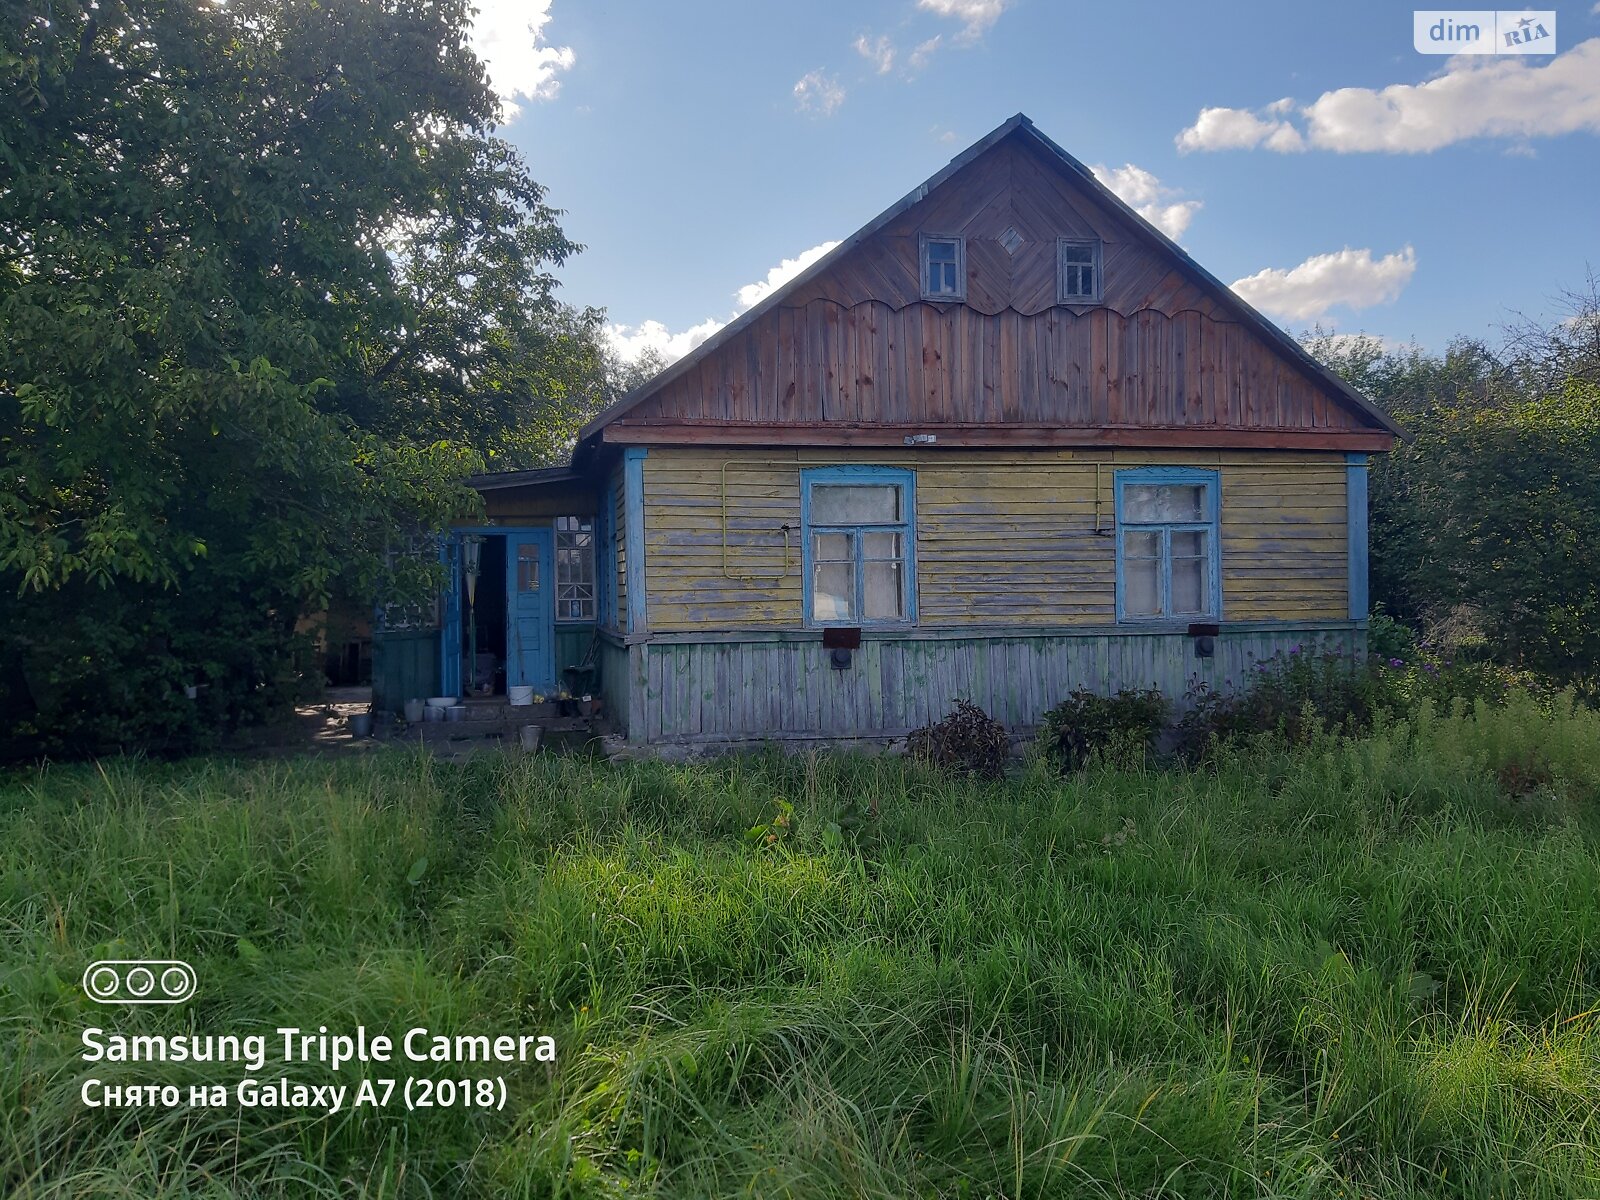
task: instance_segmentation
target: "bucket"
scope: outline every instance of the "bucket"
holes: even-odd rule
[[[430,705],[425,708],[424,715],[425,722],[435,723],[442,722],[446,719],[446,709],[438,706]]]
[[[525,751],[536,751],[539,747],[541,735],[541,726],[533,724],[520,727],[519,736],[521,748]]]
[[[447,720],[451,722],[459,722],[465,720],[468,710],[466,705],[454,705],[445,709]]]
[[[424,700],[420,698],[406,700],[403,707],[406,721],[412,724],[420,723],[423,719],[425,704]]]
[[[370,736],[372,731],[372,715],[368,713],[356,713],[350,715],[348,719],[352,736],[356,738],[365,738]]]
[[[532,686],[519,686],[509,686],[507,693],[508,704],[512,706],[527,706],[533,703],[534,690]]]

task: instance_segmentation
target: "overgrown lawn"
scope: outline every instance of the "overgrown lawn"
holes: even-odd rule
[[[1600,716],[1515,698],[1507,708],[1419,713],[1358,740],[1236,751],[1193,773],[1101,765],[1064,779],[1040,764],[1000,783],[953,782],[899,759],[768,755],[681,768],[514,756],[450,767],[401,753],[353,762],[158,765],[124,762],[16,776],[0,788],[0,907],[5,1035],[0,1042],[0,1191],[17,1196],[525,1197],[1590,1196],[1600,1194],[1600,1041],[1595,1032],[1600,931]],[[374,1032],[552,1033],[559,1061],[506,1068],[506,1110],[385,1110],[85,1109],[81,1081],[236,1081],[240,1067],[82,1063],[80,1031],[242,1033],[361,1025]],[[76,981],[92,959],[162,956],[193,963],[199,995],[179,1008],[107,1010],[86,1000]],[[342,1069],[341,1078],[449,1071],[398,1064]],[[325,1069],[269,1067],[264,1073],[326,1083]]]

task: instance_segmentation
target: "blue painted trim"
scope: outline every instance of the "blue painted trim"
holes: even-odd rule
[[[1347,472],[1347,526],[1349,617],[1353,620],[1366,620],[1369,616],[1369,539],[1368,516],[1368,454],[1352,452],[1346,454]]]
[[[1167,614],[1153,617],[1126,615],[1123,546],[1123,493],[1125,484],[1184,484],[1205,486],[1205,520],[1201,522],[1130,523],[1131,528],[1163,531],[1163,569],[1161,575],[1164,614],[1171,613],[1170,535],[1173,530],[1208,530],[1208,570],[1209,582],[1208,611],[1196,615],[1191,619],[1221,621],[1223,613],[1220,524],[1220,471],[1213,469],[1178,467],[1140,467],[1116,470],[1113,474],[1115,519],[1115,605],[1117,623],[1130,625],[1171,624],[1175,618]]]
[[[648,618],[646,572],[644,504],[644,462],[649,450],[644,447],[629,447],[624,452],[624,494],[627,552],[627,630],[631,633],[643,632],[647,627]]]
[[[830,625],[867,628],[904,628],[916,625],[918,618],[918,602],[916,548],[916,475],[913,469],[868,465],[842,465],[801,469],[801,524],[803,593],[802,597],[804,625],[809,628],[822,628]],[[813,589],[814,579],[811,512],[811,488],[818,484],[881,484],[902,487],[904,498],[904,520],[898,524],[875,527],[887,530],[900,529],[903,538],[906,587],[906,619],[902,621],[816,621],[813,617]],[[856,610],[864,611],[862,573],[858,570],[856,576]],[[838,530],[859,538],[859,530],[867,526],[823,526],[823,531]]]
[[[462,570],[462,547],[459,532],[453,530],[450,536],[443,540],[440,547],[440,557],[446,568],[447,576],[439,643],[439,672],[441,695],[461,696],[461,650],[463,633],[461,604]]]

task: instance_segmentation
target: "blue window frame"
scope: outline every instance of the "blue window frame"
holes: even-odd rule
[[[915,475],[910,469],[866,466],[842,466],[802,469],[802,528],[805,620],[809,626],[896,626],[916,621],[915,546]]]
[[[1116,617],[1120,622],[1217,620],[1221,616],[1220,531],[1220,481],[1216,470],[1154,467],[1118,470],[1114,477],[1117,530],[1116,553]]]

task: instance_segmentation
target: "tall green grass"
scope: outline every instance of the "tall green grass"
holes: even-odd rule
[[[0,1042],[0,1188],[14,1196],[517,1197],[1595,1196],[1600,1193],[1600,1043],[1594,1029],[1600,978],[1600,716],[1516,697],[1505,708],[1422,709],[1355,742],[1330,738],[1292,752],[1267,742],[1221,753],[1204,773],[1101,767],[1064,779],[1038,764],[998,784],[954,783],[897,759],[766,755],[677,768],[534,756],[446,766],[418,756],[250,765],[116,763],[16,777],[0,793],[0,898],[5,1036]],[[314,1114],[226,1109],[85,1110],[78,1036],[87,1023],[133,1031],[271,1032],[278,1025],[349,1027],[554,1034],[560,1061],[508,1068],[508,1110]],[[193,962],[201,989],[182,1009],[109,1012],[84,1000],[75,981],[91,959],[160,955]],[[174,1082],[237,1077],[230,1069],[128,1066],[120,1077]]]

